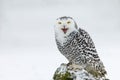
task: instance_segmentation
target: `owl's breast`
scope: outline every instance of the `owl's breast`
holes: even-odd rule
[[[68,41],[62,45],[59,45],[58,48],[63,55],[70,61],[74,60],[76,57],[80,55],[79,47],[77,43],[76,39],[73,39]]]

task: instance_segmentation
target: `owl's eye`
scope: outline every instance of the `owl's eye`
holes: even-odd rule
[[[58,22],[58,24],[62,24],[62,22]]]
[[[67,24],[70,24],[72,22],[68,21]]]

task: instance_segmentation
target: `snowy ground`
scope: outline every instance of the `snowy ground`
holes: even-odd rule
[[[65,15],[74,17],[79,26],[87,30],[92,37],[94,42],[95,42],[99,55],[104,63],[108,72],[109,76],[111,80],[119,80],[119,77],[120,57],[120,9],[119,11],[120,5],[120,1],[118,0],[104,0],[98,1],[98,2],[94,0],[90,1],[84,1],[80,0],[80,1],[76,0],[76,1],[71,0],[71,2],[62,0],[55,1],[53,0],[39,0],[41,1],[35,0],[11,0],[13,1],[5,0],[1,0],[0,5],[0,80],[52,80],[52,77],[56,68],[60,66],[60,64],[66,62],[67,64],[67,60],[61,55],[57,49],[54,38],[54,25],[55,19],[61,16]]]

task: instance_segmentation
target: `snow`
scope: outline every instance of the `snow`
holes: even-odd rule
[[[77,1],[70,0],[72,1],[65,0],[67,1],[61,0],[38,0],[11,0],[13,1],[5,0],[1,0],[0,3],[0,80],[52,80],[53,75],[57,67],[62,63],[66,63],[68,62],[63,55],[60,54],[55,43],[54,34],[54,25],[55,19],[61,16],[67,15],[68,16],[72,16],[78,24],[78,25],[86,30],[90,34],[92,38],[95,43],[98,53],[104,64],[108,73],[108,77],[112,80],[119,80],[119,72],[120,62],[119,64],[120,58],[120,50],[120,22],[119,24],[120,18],[120,4],[119,0],[105,0],[107,1],[101,0],[97,2],[96,0],[89,1],[75,0]]]

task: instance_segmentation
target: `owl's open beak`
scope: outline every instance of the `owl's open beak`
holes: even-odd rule
[[[65,35],[66,33],[68,29],[69,28],[64,28],[66,27],[60,29],[64,32]]]

